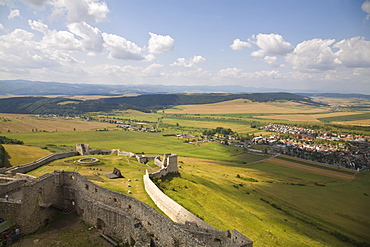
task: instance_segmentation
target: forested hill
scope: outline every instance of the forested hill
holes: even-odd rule
[[[36,114],[55,114],[60,115],[83,114],[89,112],[132,109],[147,112],[154,110],[163,109],[172,106],[178,105],[205,104],[214,103],[238,99],[247,99],[256,102],[283,101],[288,101],[303,102],[307,104],[318,105],[309,98],[289,93],[253,93],[249,94],[245,93],[243,94],[162,94],[144,95],[129,97],[108,98],[102,99],[82,101],[63,98],[29,97],[18,97],[14,98],[0,99],[0,113],[7,113]]]

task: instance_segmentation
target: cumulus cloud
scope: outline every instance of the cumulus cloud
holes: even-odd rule
[[[236,50],[242,50],[247,47],[251,47],[252,45],[251,43],[244,41],[239,40],[241,39],[236,39],[234,40],[232,45],[230,45],[231,49]]]
[[[279,65],[278,61],[277,63],[277,57],[275,56],[265,56],[264,59],[264,61],[268,64],[273,67],[282,67],[282,65]]]
[[[314,39],[305,41],[297,45],[293,52],[287,55],[286,60],[293,65],[293,68],[302,71],[311,71],[311,72],[334,69],[339,62],[332,50],[330,46],[336,41],[333,39],[328,39],[324,40],[320,39]]]
[[[178,58],[177,61],[172,64],[169,65],[171,66],[175,66],[188,67],[196,67],[196,64],[199,63],[205,62],[206,59],[201,56],[198,56],[194,55],[194,57],[189,59],[182,58]]]
[[[166,52],[168,51],[172,51],[174,47],[174,39],[168,35],[165,36],[157,34],[151,33],[149,33],[151,37],[150,38],[148,42],[148,48],[149,52],[154,54]]]
[[[14,19],[15,17],[19,17],[20,15],[20,11],[17,9],[13,9],[12,11],[11,9],[9,16],[8,14],[8,19]]]
[[[257,34],[259,35],[254,35],[252,38],[252,42],[257,45],[260,49],[260,50],[251,53],[252,56],[261,57],[265,56],[266,54],[279,55],[285,55],[288,53],[292,52],[294,48],[293,47],[289,42],[286,42],[282,36],[278,34]]]
[[[218,73],[219,76],[222,77],[229,77],[236,78],[241,76],[241,72],[242,70],[238,68],[234,68],[236,67],[233,68],[221,69]]]
[[[80,1],[72,0],[56,0],[52,2],[53,10],[52,17],[57,18],[61,17],[66,15],[69,22],[87,21],[88,22],[99,22],[107,20],[107,14],[109,13],[109,9],[106,3],[99,0],[78,0]]]
[[[24,70],[50,67],[54,67],[58,65],[65,65],[73,63],[79,63],[79,61],[73,57],[66,51],[60,50],[60,46],[51,47],[47,46],[47,42],[42,41],[38,42],[34,40],[34,34],[21,29],[17,29],[8,34],[0,36],[0,42],[4,48],[0,50],[0,66],[14,70],[20,69]]]
[[[4,30],[4,26],[0,23],[0,30]]]
[[[350,39],[346,39],[334,44],[333,48],[339,48],[339,50],[335,53],[340,63],[349,68],[366,68],[370,67],[370,41],[366,41],[363,37],[355,37]]]
[[[81,22],[79,23],[73,23],[68,25],[68,27],[69,31],[78,36],[83,38],[82,42],[86,50],[95,51],[100,53],[103,49],[104,40],[101,32],[98,28],[90,26],[85,22]]]
[[[49,30],[48,26],[39,21],[35,21],[29,20],[29,24],[31,28],[32,29],[43,33],[44,35],[42,39],[39,43],[39,44],[42,48],[48,50],[52,50],[50,49],[56,50],[75,51],[82,50],[83,47],[81,42],[75,38],[73,34],[67,31],[63,31]]]
[[[112,58],[128,60],[144,60],[146,57],[141,54],[142,50],[139,46],[132,42],[127,40],[124,38],[117,35],[113,34],[102,33],[104,41],[104,47],[110,51],[109,57]]]
[[[368,0],[367,0],[362,4],[361,8],[363,11],[367,13],[366,20],[369,20],[370,18],[370,1]]]

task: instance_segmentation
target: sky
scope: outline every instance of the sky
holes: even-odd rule
[[[267,88],[297,92],[301,91],[343,93],[357,93],[370,94],[370,0],[172,0],[0,0],[0,80],[13,80],[17,79],[71,83],[127,85],[138,84],[173,85],[239,85],[247,87]]]

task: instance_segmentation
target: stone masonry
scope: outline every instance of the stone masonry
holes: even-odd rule
[[[15,222],[21,229],[23,233],[32,233],[49,222],[58,211],[66,211],[75,210],[80,217],[87,223],[101,230],[107,234],[133,246],[216,246],[251,247],[253,242],[237,231],[219,231],[198,218],[192,218],[191,213],[176,203],[172,204],[156,186],[151,180],[148,173],[144,175],[145,187],[150,186],[148,190],[152,198],[160,198],[165,205],[174,208],[170,214],[179,215],[175,223],[144,203],[130,196],[101,187],[89,181],[80,174],[73,172],[56,171],[50,174],[46,174],[38,178],[23,178],[0,184],[0,196],[17,192],[18,197],[9,199],[0,198],[0,217]],[[161,166],[162,170],[177,172],[177,154],[165,154]]]

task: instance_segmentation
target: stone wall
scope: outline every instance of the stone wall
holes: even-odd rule
[[[88,155],[90,154],[89,145],[90,144],[81,143],[80,144],[76,144],[76,151],[81,155]]]
[[[0,184],[0,191],[6,191],[12,189],[21,189],[23,194],[22,200],[17,202],[0,199],[0,214],[6,220],[13,220],[24,234],[31,233],[49,222],[58,210],[69,207],[74,209],[81,216],[83,220],[115,238],[120,239],[132,246],[190,246],[211,246],[219,247],[224,246],[243,247],[252,246],[252,242],[244,236],[234,234],[237,238],[233,238],[233,233],[198,227],[196,224],[187,222],[186,224],[175,223],[149,206],[131,197],[99,186],[89,181],[80,174],[72,172],[57,171],[32,180],[10,182],[14,185],[7,184],[7,189],[2,189]]]
[[[178,157],[176,154],[170,153],[165,153],[164,156],[163,161],[161,161],[159,156],[157,156],[154,160],[154,164],[162,168],[161,169],[160,171],[155,173],[152,173],[148,176],[153,177],[161,177],[165,176],[169,173],[177,173],[178,171]]]
[[[53,153],[46,156],[36,161],[28,163],[23,165],[12,167],[6,169],[5,174],[10,175],[8,176],[13,176],[17,173],[26,173],[30,171],[48,163],[54,160],[64,158],[70,157],[78,155],[78,152],[74,151],[70,151],[72,152],[65,152]]]
[[[162,192],[153,182],[150,178],[148,172],[144,176],[144,183],[145,189],[148,194],[154,202],[158,207],[160,209],[170,218],[174,221],[180,223],[192,222],[203,228],[214,229],[214,228],[184,208]]]

